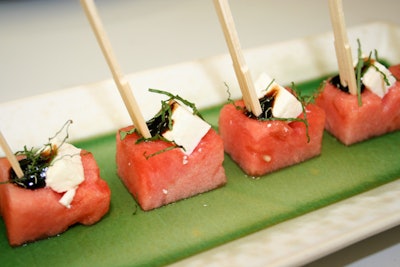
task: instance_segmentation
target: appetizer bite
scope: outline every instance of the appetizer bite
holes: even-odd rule
[[[7,235],[10,246],[15,246],[57,235],[67,230],[69,226],[79,223],[86,225],[91,225],[97,222],[108,212],[110,203],[110,190],[106,182],[101,179],[98,166],[91,152],[79,149],[66,142],[67,136],[61,140],[57,139],[57,135],[49,139],[49,143],[38,149],[28,149],[24,146],[24,150],[16,153],[23,173],[23,177],[18,177],[12,168],[7,158],[0,158],[0,212],[6,226]]]
[[[202,120],[194,104],[187,101],[178,96],[173,95],[168,92],[150,89],[150,91],[167,95],[169,99],[161,102],[161,109],[153,118],[146,122],[151,134],[151,138],[145,138],[138,133],[137,129],[133,126],[126,127],[119,130],[116,136],[117,144],[116,162],[118,175],[143,210],[149,210],[223,186],[226,182],[225,172],[223,167],[224,153],[222,140],[209,124]]]
[[[255,84],[255,89],[268,85],[266,89],[257,91],[262,110],[262,114],[257,117],[247,110],[242,99],[224,105],[220,112],[219,123],[219,131],[223,141],[225,150],[231,157],[243,170],[248,175],[257,177],[288,166],[307,160],[320,154],[325,120],[325,114],[322,109],[304,99],[300,94],[282,87],[264,73]]]
[[[339,75],[329,78],[323,85],[322,90],[316,99],[316,104],[326,111],[326,121],[325,128],[329,132],[345,145],[350,145],[400,129],[400,84],[396,79],[393,73],[399,77],[400,65],[393,66],[388,69],[378,61],[377,55],[374,60],[370,55],[367,57],[362,57],[361,49],[359,48],[359,57],[355,69],[355,73],[357,84],[357,94],[350,94],[348,86],[342,86]]]

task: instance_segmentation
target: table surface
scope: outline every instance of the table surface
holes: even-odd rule
[[[63,89],[74,86],[109,79],[110,74],[78,1],[52,0],[0,1],[0,89],[0,103]],[[130,73],[226,53],[227,48],[211,1],[179,0],[142,0],[128,1],[118,0],[110,1],[96,1],[100,13],[118,59],[124,72]],[[315,0],[285,0],[281,1],[265,0],[234,0],[230,2],[243,49],[300,38],[331,31],[327,1]],[[357,243],[307,265],[308,266],[398,266],[400,262],[400,226]],[[346,23],[348,27],[375,21],[391,22],[400,25],[398,13],[400,6],[399,0],[344,0]]]

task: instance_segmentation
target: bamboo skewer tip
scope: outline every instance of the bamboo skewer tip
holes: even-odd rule
[[[340,81],[343,86],[348,86],[350,94],[357,95],[357,88],[351,50],[351,47],[348,42],[347,31],[346,31],[342,0],[329,0],[329,6],[331,21],[332,26],[335,40],[334,39],[334,44],[338,66],[339,71]]]
[[[255,116],[259,116],[262,112],[261,106],[255,90],[253,81],[251,77],[249,69],[246,63],[241,49],[239,40],[235,26],[230,8],[227,0],[214,0],[214,4],[224,35],[233,63],[234,70],[240,87],[243,98],[247,109],[252,112]]]
[[[12,168],[16,174],[18,178],[22,178],[24,175],[23,170],[22,170],[17,158],[12,151],[9,145],[6,140],[1,131],[0,132],[0,145],[2,148]]]
[[[125,79],[125,77],[123,76],[118,63],[114,55],[111,44],[102,24],[101,20],[96,7],[93,0],[80,0],[81,4],[83,8],[95,35],[98,43],[106,60],[109,67],[122,99],[135,126],[143,137],[150,138],[151,136],[150,132],[140,110],[140,108],[133,94],[129,84]]]

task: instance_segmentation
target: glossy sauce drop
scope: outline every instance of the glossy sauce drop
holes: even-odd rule
[[[334,86],[344,92],[349,93],[349,89],[348,86],[343,86],[341,83],[340,79],[340,75],[338,74],[330,79],[329,82]],[[365,58],[367,59],[364,59],[364,64],[361,69],[361,81],[364,74],[367,70],[375,61],[375,60],[369,58]],[[361,88],[360,92],[362,93],[364,91],[365,87],[363,83],[361,83]]]
[[[349,89],[348,86],[344,86],[341,84],[340,77],[341,76],[337,75],[333,77],[329,80],[329,84],[330,83],[337,88],[342,91],[346,93],[349,93]],[[365,87],[361,82],[361,94],[364,91]]]
[[[259,99],[261,108],[262,109],[262,113],[257,117],[251,112],[246,110],[244,114],[250,118],[259,119],[266,119],[271,118],[273,117],[272,110],[272,109],[274,105],[275,99],[279,91],[278,90],[273,88],[266,94],[261,98]]]
[[[24,177],[18,178],[16,174],[12,168],[10,171],[10,182],[16,184],[17,186],[33,190],[35,189],[42,188],[46,186],[46,172],[48,168],[48,160],[47,160],[40,157],[34,161],[32,159],[26,158],[19,161],[20,166],[24,173]]]
[[[168,112],[168,110],[164,110],[159,112],[156,116],[146,122],[147,126],[149,129],[151,136],[155,136],[157,134],[161,134],[169,130],[169,122],[170,118],[169,117],[173,112],[176,107],[177,107],[178,103],[174,101],[169,101],[171,102],[167,104],[171,107],[170,108],[171,113]]]

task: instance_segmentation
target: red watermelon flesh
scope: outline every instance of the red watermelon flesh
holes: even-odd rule
[[[389,70],[397,80],[400,80],[400,64],[396,65],[394,65],[390,67],[389,66]]]
[[[397,81],[388,91],[388,92],[382,99],[367,89],[362,92],[362,106],[359,106],[357,96],[346,93],[338,89],[329,82],[326,83],[325,87],[316,100],[316,104],[325,110],[326,114],[326,124],[324,128],[344,144],[349,145],[391,132],[400,129],[400,82]]]
[[[248,175],[256,177],[306,160],[321,154],[321,148],[325,117],[324,111],[318,107],[310,104],[306,106],[307,116],[309,127],[309,132],[310,142],[308,142],[306,132],[306,125],[302,122],[293,122],[289,123],[282,121],[262,121],[248,118],[243,112],[231,104],[227,104],[221,110],[219,120],[219,131],[224,143],[225,150],[231,157],[244,171]],[[242,100],[234,102],[236,106],[245,107]],[[303,114],[298,117],[303,119]]]
[[[109,210],[111,192],[106,182],[100,178],[99,169],[95,160],[91,153],[82,150],[81,153],[82,162],[84,169],[85,180],[79,185],[74,198],[71,204],[71,208],[67,208],[58,202],[62,195],[49,188],[42,188],[34,190],[25,189],[12,184],[6,184],[0,185],[0,212],[5,223],[9,242],[11,246],[18,246],[25,243],[49,237],[54,236],[67,230],[69,226],[79,223],[86,225],[92,225],[101,219]],[[0,181],[7,181],[9,177],[10,164],[7,159],[3,158],[0,161]]]
[[[159,152],[166,148],[171,146],[171,143],[163,141],[152,141],[135,144],[139,137],[137,133],[129,134],[121,141],[120,134],[121,131],[128,131],[134,127],[130,126],[122,129],[117,134],[117,149],[116,158],[118,175],[143,210],[147,211],[183,199],[220,187],[226,183],[226,178],[224,169],[222,165],[224,158],[224,154],[222,141],[218,134],[211,128],[190,155],[185,155],[178,147],[167,151]],[[145,157],[154,153],[158,154],[147,158]]]

